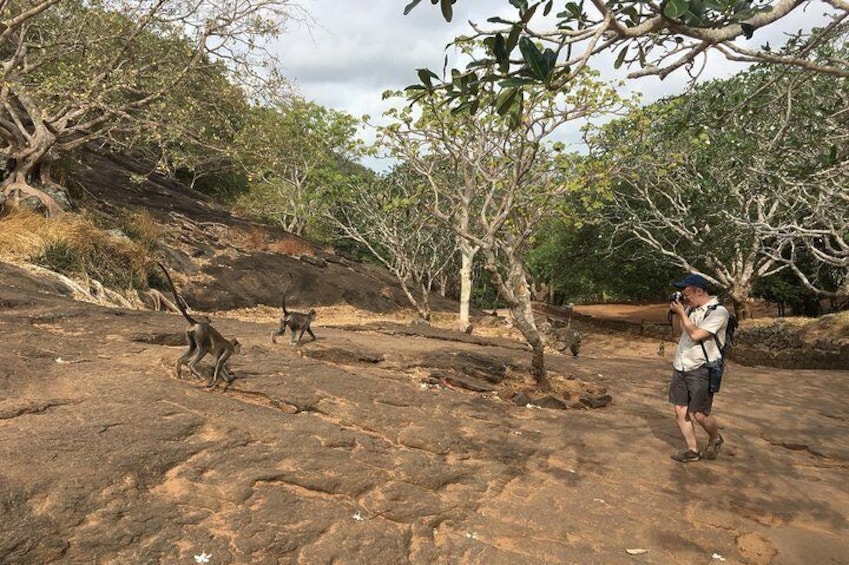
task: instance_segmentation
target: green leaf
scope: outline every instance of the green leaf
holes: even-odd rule
[[[688,0],[670,0],[665,7],[663,11],[664,16],[670,19],[678,19],[686,13],[688,9]]]
[[[515,88],[511,88],[502,91],[498,96],[494,104],[497,113],[502,116],[508,113],[515,101],[517,97],[519,90]]]
[[[572,17],[576,18],[580,17],[582,13],[582,9],[577,3],[573,2],[568,2],[565,6],[565,10],[571,13]],[[565,17],[565,13],[561,12],[563,13],[558,14],[558,17]]]
[[[508,58],[509,54],[506,48],[506,43],[504,37],[501,33],[497,33],[494,38],[492,49],[494,55],[499,64],[503,64]]]
[[[451,22],[453,15],[453,10],[452,5],[454,0],[441,0],[441,8],[442,14],[446,22]]]
[[[557,55],[551,48],[546,48],[543,53],[543,57],[547,70],[548,76],[550,77],[554,68],[556,64]]]
[[[508,52],[512,52],[512,51],[516,46],[518,42],[521,31],[521,26],[514,25],[506,41],[506,48]]]
[[[438,79],[438,76],[427,68],[421,68],[417,70],[418,76],[422,84],[429,88],[433,87],[432,79]]]
[[[617,57],[614,63],[614,68],[619,69],[622,65],[625,59],[628,49],[627,45],[622,48]]]
[[[472,101],[465,101],[450,110],[451,115],[457,115],[463,112],[468,109],[470,109],[472,105]]]
[[[500,81],[498,84],[501,89],[517,88],[528,85],[533,84],[532,80],[516,77],[510,77]]]
[[[540,80],[545,80],[549,75],[551,71],[543,54],[530,38],[526,37],[522,37],[519,42],[519,47],[525,61],[533,76]]]
[[[404,15],[408,15],[412,9],[416,7],[420,2],[422,0],[412,0],[404,9],[403,13]]]
[[[522,14],[521,19],[522,23],[527,24],[532,19],[535,12],[539,4],[535,4],[528,9]],[[526,7],[527,9],[527,4]]]

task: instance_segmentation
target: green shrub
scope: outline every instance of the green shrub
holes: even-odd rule
[[[46,243],[39,252],[30,259],[33,263],[43,267],[65,275],[73,275],[80,274],[83,270],[83,260],[79,252],[66,240],[53,240]]]

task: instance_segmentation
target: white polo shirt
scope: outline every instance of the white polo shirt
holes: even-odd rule
[[[696,326],[707,331],[712,335],[703,342],[709,361],[717,360],[720,356],[716,341],[711,337],[715,335],[719,338],[720,344],[724,345],[725,337],[725,330],[729,317],[729,312],[725,307],[720,305],[716,297],[712,297],[709,301],[700,307],[690,310],[688,316]],[[686,331],[683,331],[679,340],[673,365],[675,369],[682,371],[691,371],[703,366],[707,362],[700,343],[692,340]],[[708,309],[715,304],[717,307],[708,313]]]

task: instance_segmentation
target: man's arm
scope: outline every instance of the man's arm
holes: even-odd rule
[[[676,313],[680,325],[690,338],[694,342],[705,340],[713,335],[708,331],[695,325],[687,314],[685,306],[681,303],[672,302],[669,307]],[[675,324],[673,320],[673,328]]]

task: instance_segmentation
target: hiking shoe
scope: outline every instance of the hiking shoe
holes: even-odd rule
[[[724,442],[724,441],[721,435],[719,435],[716,440],[710,440],[706,446],[704,450],[703,457],[709,460],[714,460]]]
[[[671,457],[673,460],[684,463],[691,462],[695,462],[701,460],[700,452],[688,449],[686,449],[673,454]]]

